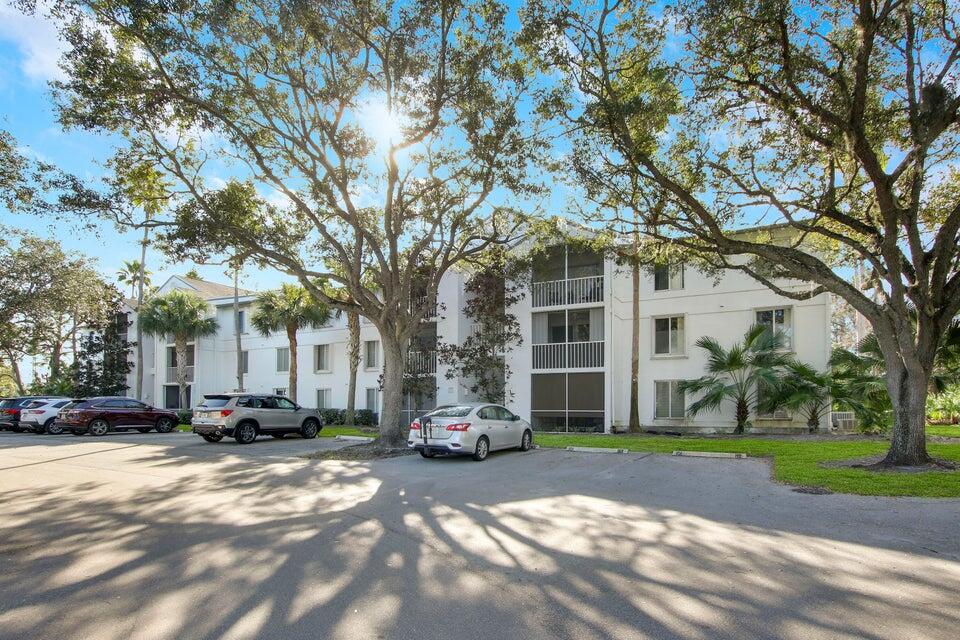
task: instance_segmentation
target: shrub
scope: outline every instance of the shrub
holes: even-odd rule
[[[344,416],[344,411],[340,409],[328,408],[317,409],[322,420],[325,425],[338,425],[343,424]]]
[[[366,409],[355,410],[355,426],[375,426],[377,423],[377,415],[372,410]]]
[[[176,412],[178,416],[178,420],[180,424],[190,424],[193,416],[193,411],[188,409],[177,409]]]

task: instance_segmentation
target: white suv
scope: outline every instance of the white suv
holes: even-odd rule
[[[20,427],[25,430],[43,434],[59,434],[64,431],[56,422],[56,418],[60,410],[72,401],[67,398],[36,399],[21,410]]]

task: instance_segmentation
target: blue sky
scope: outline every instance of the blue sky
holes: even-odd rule
[[[76,175],[93,179],[104,172],[98,164],[111,155],[111,140],[77,132],[64,133],[57,124],[47,83],[59,74],[57,60],[62,47],[52,26],[40,17],[26,17],[7,5],[7,0],[0,0],[0,126],[14,136],[24,152],[54,164]],[[112,279],[124,260],[139,259],[138,233],[119,230],[106,223],[102,225],[98,234],[79,233],[67,225],[27,215],[14,215],[0,206],[0,224],[30,231],[40,236],[57,238],[66,249],[81,252],[96,259],[101,272]],[[215,266],[198,266],[191,263],[172,264],[157,252],[149,252],[148,267],[154,272],[153,282],[158,285],[169,275],[186,272],[195,267],[203,278],[221,282],[229,281],[222,268]],[[247,269],[241,285],[253,289],[268,289],[289,278],[277,272]]]

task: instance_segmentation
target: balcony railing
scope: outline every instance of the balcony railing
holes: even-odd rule
[[[598,275],[570,279],[541,282],[532,282],[531,297],[533,307],[558,306],[576,304],[601,303],[604,299],[604,275]]]
[[[604,341],[532,344],[533,370],[552,369],[600,368],[604,366]]]
[[[427,309],[423,317],[424,320],[429,320],[437,317],[437,303],[436,299],[425,295],[413,297],[410,301],[410,311],[414,312],[426,307]]]
[[[166,383],[178,383],[177,376],[177,367],[168,366],[166,369]],[[194,366],[186,366],[186,381],[190,383],[194,382]]]
[[[436,373],[437,365],[437,356],[436,351],[412,351],[407,353],[407,364],[406,368],[408,373],[416,375],[427,375]]]

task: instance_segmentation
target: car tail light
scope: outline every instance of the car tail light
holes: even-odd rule
[[[227,417],[233,413],[233,410],[229,409],[219,410],[219,418],[223,418]]]
[[[419,431],[421,428],[419,422],[415,421],[411,422],[410,427],[409,427],[411,431]]]
[[[18,411],[17,409],[4,409],[3,412],[8,415],[16,415]]]
[[[467,431],[471,425],[470,423],[454,423],[456,424],[451,424],[446,427],[446,431]]]

